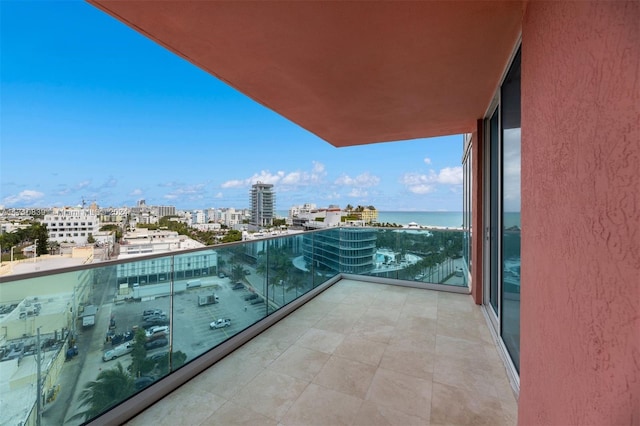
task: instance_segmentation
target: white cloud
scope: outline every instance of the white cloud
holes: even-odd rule
[[[424,159],[424,163],[428,165],[432,164],[431,163],[431,159],[429,157],[425,157]]]
[[[298,170],[289,172],[279,171],[273,173],[265,169],[259,173],[254,173],[251,177],[244,179],[235,179],[227,181],[221,184],[221,188],[247,188],[259,181],[263,183],[278,185],[278,191],[288,191],[303,186],[307,186],[322,183],[326,175],[325,166],[321,163],[313,161],[311,171]]]
[[[344,186],[367,187],[375,186],[379,184],[380,180],[377,176],[371,175],[368,171],[353,178],[347,175],[343,175],[338,178],[334,183],[338,185]]]
[[[177,187],[172,191],[162,196],[166,199],[173,200],[179,199],[194,200],[200,200],[205,198],[205,184],[197,184],[195,185],[186,185]]]
[[[463,172],[462,167],[447,167],[442,169],[437,174],[434,170],[430,170],[427,174],[415,173],[405,173],[400,179],[400,183],[404,185],[407,189],[409,191],[416,194],[426,194],[436,191],[438,185],[449,185],[454,186],[463,184]]]
[[[313,167],[312,171],[316,174],[321,174],[325,172],[325,168],[324,164],[321,163],[316,161],[312,161]]]
[[[222,192],[218,192],[215,196],[215,198],[219,198],[217,199],[223,198],[223,194]]]
[[[365,197],[368,196],[368,191],[360,188],[353,188],[348,194],[348,196],[357,198],[361,197]]]
[[[220,186],[223,188],[238,188],[242,187],[246,185],[245,181],[241,180],[231,180],[226,182],[225,182]]]
[[[463,170],[461,166],[457,167],[448,167],[440,170],[438,175],[437,182],[442,184],[457,185],[461,185],[463,182]]]
[[[22,190],[19,194],[5,197],[3,200],[3,204],[10,206],[20,203],[30,204],[44,197],[44,194],[41,192],[33,190]]]
[[[409,191],[416,194],[425,194],[429,193],[434,192],[436,188],[434,185],[422,184],[419,184],[408,187]]]
[[[138,196],[143,194],[143,191],[140,189],[134,189],[130,194],[130,196]]]

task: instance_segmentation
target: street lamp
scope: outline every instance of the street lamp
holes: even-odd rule
[[[36,237],[34,244],[34,263],[36,262],[37,252],[37,244],[38,240]]]

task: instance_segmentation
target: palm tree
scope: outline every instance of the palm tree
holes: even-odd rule
[[[88,406],[86,410],[75,415],[73,419],[84,416],[85,421],[97,416],[119,403],[134,393],[134,381],[132,377],[127,374],[119,361],[114,369],[105,370],[99,373],[95,381],[92,381],[86,384],[79,397],[81,407]]]
[[[245,278],[247,271],[240,265],[234,265],[231,271],[231,277],[232,281],[239,281]]]

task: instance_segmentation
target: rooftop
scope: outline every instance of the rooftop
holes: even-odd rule
[[[290,315],[255,338],[130,421],[128,425],[223,424],[287,425],[459,424],[515,425],[517,421],[517,404],[504,368],[480,307],[473,304],[471,296],[343,279]]]

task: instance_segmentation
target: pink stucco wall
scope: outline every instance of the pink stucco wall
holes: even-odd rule
[[[522,35],[522,227],[521,384],[519,406],[519,424],[576,425],[640,424],[640,23],[640,1],[584,2],[545,2],[531,1],[525,12]]]

